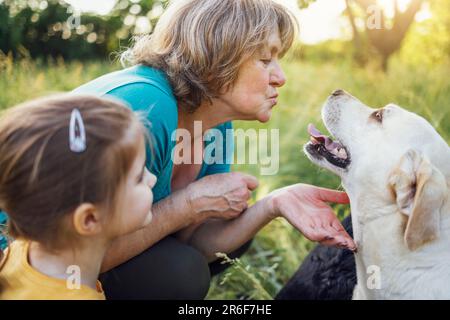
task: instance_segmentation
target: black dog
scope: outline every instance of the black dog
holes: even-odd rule
[[[350,300],[356,283],[356,271],[354,255],[350,250],[318,245],[310,252],[294,275],[280,291],[274,299],[281,300]],[[349,215],[342,223],[347,232],[353,237],[351,218]]]

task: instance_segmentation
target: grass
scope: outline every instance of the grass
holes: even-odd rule
[[[280,91],[280,100],[269,123],[261,124],[254,122],[236,122],[235,127],[247,129],[248,128],[280,129],[280,166],[278,174],[274,176],[260,176],[258,165],[235,165],[235,170],[248,172],[260,178],[260,185],[254,199],[259,199],[275,188],[299,182],[312,184],[332,188],[340,188],[339,180],[331,174],[312,165],[301,152],[301,145],[307,141],[306,127],[309,122],[315,123],[319,129],[324,129],[320,117],[320,108],[327,96],[336,88],[343,88],[373,107],[381,107],[390,102],[394,102],[425,117],[449,143],[450,139],[450,80],[448,76],[449,64],[432,67],[410,66],[397,60],[392,61],[390,73],[386,74],[369,68],[363,69],[356,68],[349,63],[336,61],[312,63],[290,60],[283,62],[288,82]],[[284,220],[277,219],[265,227],[256,237],[249,251],[239,259],[226,259],[231,265],[226,272],[213,279],[207,299],[270,299],[276,294],[298,267],[305,255],[310,251],[314,244],[306,240]],[[119,69],[118,64],[107,62],[76,62],[66,63],[61,60],[52,60],[45,63],[26,60],[15,62],[4,56],[0,58],[0,110],[29,99],[43,95],[70,90],[85,82],[107,72]],[[335,208],[340,218],[348,214],[348,208],[344,206],[336,206]]]

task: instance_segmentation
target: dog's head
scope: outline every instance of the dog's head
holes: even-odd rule
[[[336,140],[322,134],[312,124],[308,129],[312,139],[303,149],[311,161],[333,172],[341,177],[343,185],[352,200],[356,198],[361,206],[366,206],[366,210],[358,210],[358,214],[369,214],[375,210],[394,206],[407,220],[404,236],[407,247],[412,250],[437,237],[439,230],[440,209],[448,194],[447,181],[450,181],[450,150],[447,144],[430,124],[423,118],[392,104],[380,109],[372,109],[354,97],[342,90],[336,90],[327,100],[322,110],[322,117],[326,127]],[[361,220],[365,217],[356,217]]]

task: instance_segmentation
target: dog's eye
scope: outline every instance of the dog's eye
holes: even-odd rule
[[[381,110],[378,110],[372,113],[371,117],[377,121],[381,123],[383,119],[383,109],[379,109]]]

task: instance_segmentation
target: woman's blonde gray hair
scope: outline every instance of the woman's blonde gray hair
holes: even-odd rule
[[[298,27],[297,23],[293,15],[283,6],[271,0],[179,0],[173,2],[162,15],[155,28],[153,33],[136,39],[135,44],[123,54],[122,61],[127,61],[133,64],[143,64],[162,70],[167,76],[174,90],[174,94],[181,105],[189,112],[193,112],[203,101],[209,101],[231,86],[237,78],[239,69],[244,60],[253,54],[267,43],[269,36],[274,30],[278,30],[282,46],[280,56],[281,58],[292,44]]]

